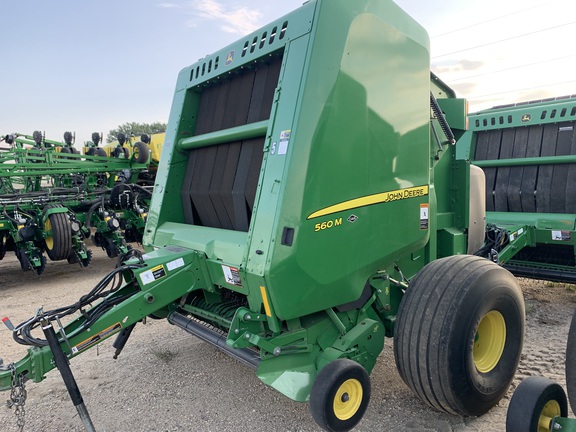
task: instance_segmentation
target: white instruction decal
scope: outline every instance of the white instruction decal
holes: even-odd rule
[[[175,260],[167,263],[167,269],[170,271],[174,270],[181,267],[185,264],[183,259],[181,258],[179,258]]]
[[[140,274],[140,278],[142,282],[143,285],[149,284],[155,280],[151,270],[149,270]]]
[[[280,141],[278,147],[278,153],[279,155],[283,155],[287,153],[288,144],[288,140],[282,140],[284,141]]]

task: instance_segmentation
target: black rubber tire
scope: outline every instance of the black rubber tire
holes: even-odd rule
[[[43,254],[39,254],[38,257],[40,261],[40,265],[36,267],[31,268],[38,276],[42,275],[44,273],[46,266],[46,258]]]
[[[27,271],[31,270],[32,266],[30,260],[24,251],[20,249],[16,249],[15,253],[20,263],[22,271]]]
[[[86,251],[87,256],[86,258],[81,260],[80,262],[82,266],[83,267],[87,267],[90,265],[92,258],[92,251],[88,249]]]
[[[115,148],[114,148],[111,154],[114,158],[127,158],[127,149],[123,147],[117,147]]]
[[[109,258],[115,258],[118,256],[119,250],[118,246],[114,243],[113,239],[109,238],[107,238],[106,240],[105,238],[105,243],[104,248]]]
[[[91,147],[87,149],[86,154],[86,155],[91,156],[95,155],[96,151],[96,148],[95,147]]]
[[[96,156],[103,157],[107,157],[106,151],[104,149],[100,148],[96,148],[95,151],[94,155]]]
[[[68,147],[61,147],[60,153],[66,154],[70,154],[71,153],[71,149]]]
[[[134,144],[133,152],[133,156],[136,162],[140,164],[147,163],[149,158],[149,153],[150,151],[147,145],[142,142],[139,141]]]
[[[468,255],[458,255],[436,260],[425,266],[412,280],[401,302],[396,320],[394,340],[394,351],[397,368],[404,382],[425,402],[437,410],[460,415],[477,416],[486,412],[505,395],[516,371],[522,349],[525,319],[525,311],[522,293],[514,277],[507,270],[484,258]],[[480,322],[484,323],[488,316],[500,318],[500,337],[486,337],[486,332],[477,332]],[[488,350],[492,360],[489,368],[481,372],[474,358],[474,353],[481,353],[480,342],[490,347],[497,346]],[[485,337],[479,339],[479,333],[483,333]]]
[[[338,359],[327,364],[319,373],[312,386],[309,403],[311,414],[317,424],[327,431],[336,432],[348,431],[356,426],[362,418],[368,406],[371,390],[370,379],[367,372],[360,364],[348,359]],[[343,403],[357,403],[358,407],[341,405],[346,410],[350,410],[345,419],[338,418],[335,411],[334,404],[338,394],[348,388],[347,383],[354,383],[352,389],[361,389],[360,400],[353,398]],[[341,397],[349,397],[348,393],[344,393]],[[343,384],[347,386],[342,388]]]
[[[539,428],[539,421],[542,414],[552,418],[559,414],[562,417],[567,417],[567,401],[565,392],[560,385],[549,379],[535,376],[524,379],[516,389],[510,401],[507,412],[506,423],[506,432],[537,432],[543,428]]]
[[[73,249],[67,258],[67,262],[70,264],[78,263],[79,261],[79,259],[77,255]]]
[[[571,322],[567,340],[565,370],[566,382],[566,386],[568,397],[572,411],[576,414],[576,311],[575,309]]]
[[[72,251],[72,237],[71,230],[67,215],[66,213],[54,213],[49,215],[44,224],[44,230],[52,230],[52,236],[44,239],[44,247],[49,258],[54,261],[67,259]],[[50,204],[45,206],[44,210],[62,207],[54,204]]]
[[[10,235],[6,232],[0,232],[0,260],[2,260],[5,256],[7,250],[8,240],[8,235]]]

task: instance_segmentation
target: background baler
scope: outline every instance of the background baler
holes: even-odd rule
[[[574,187],[576,176],[576,95],[520,103],[497,107],[470,115],[470,127],[459,142],[458,151],[462,158],[470,159],[486,173],[486,207],[488,224],[499,228],[490,230],[492,254],[495,260],[505,262],[504,266],[517,275],[572,283],[576,281],[576,196]]]
[[[39,310],[35,317],[14,329],[17,342],[33,345],[27,357],[0,372],[0,389],[20,388],[19,377],[40,381],[48,370],[59,367],[88,429],[91,425],[66,361],[118,332],[117,354],[121,351],[133,325],[145,317],[163,318],[256,368],[257,377],[291,399],[309,403],[314,420],[326,430],[350,430],[361,420],[370,398],[370,373],[387,337],[393,337],[397,368],[408,387],[435,409],[462,415],[479,415],[490,409],[506,392],[516,370],[522,346],[524,319],[523,298],[512,275],[488,259],[469,255],[481,247],[484,238],[483,179],[481,171],[455,156],[454,141],[465,131],[465,103],[429,71],[429,44],[426,32],[391,1],[316,0],[308,2],[290,14],[181,71],[179,75],[143,242],[148,253],[128,259],[75,305],[53,311]],[[82,314],[53,335],[52,321],[80,310]],[[47,340],[32,335],[40,325]],[[100,297],[103,301],[89,308]]]

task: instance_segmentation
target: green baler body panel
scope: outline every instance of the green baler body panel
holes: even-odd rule
[[[182,71],[179,78],[144,242],[157,247],[175,243],[206,252],[209,259],[240,269],[243,287],[252,276],[260,283],[264,279],[274,310],[280,319],[291,319],[358,299],[369,276],[398,259],[424,247],[431,231],[421,224],[421,209],[429,204],[430,165],[429,136],[429,52],[427,34],[391,2],[318,2],[308,3],[293,13],[266,28],[268,36],[255,37],[257,48],[241,57],[245,44],[243,40]],[[203,129],[197,124],[202,95],[213,82],[220,83],[256,62],[273,62],[274,55],[283,57],[263,143],[263,158],[248,234],[240,239],[237,231],[186,224],[181,198],[189,155],[178,146],[181,141]],[[218,57],[218,70],[198,81],[195,74]],[[211,231],[221,248],[198,245],[199,241],[211,242]],[[268,42],[275,26],[277,34],[284,24],[286,28],[283,39],[278,33],[274,42]],[[216,101],[227,111],[233,92],[228,92],[226,102]],[[248,289],[260,296],[259,285]],[[213,170],[225,170],[224,163]]]

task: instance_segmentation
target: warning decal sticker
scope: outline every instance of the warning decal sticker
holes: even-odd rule
[[[291,130],[286,130],[281,132],[280,136],[280,140],[278,146],[278,155],[283,155],[287,153],[289,141],[290,140]]]
[[[557,241],[570,241],[571,239],[571,231],[566,231],[554,230],[550,233],[552,233],[552,240]]]
[[[429,228],[429,205],[427,204],[421,204],[420,207],[420,229],[423,230],[428,230]]]
[[[87,349],[103,340],[104,339],[112,335],[122,329],[122,325],[119,322],[105,329],[91,337],[87,339],[72,347],[71,350],[72,354],[76,354],[83,350]]]
[[[222,267],[225,279],[227,283],[238,286],[242,286],[241,279],[240,277],[238,268],[222,265]]]

